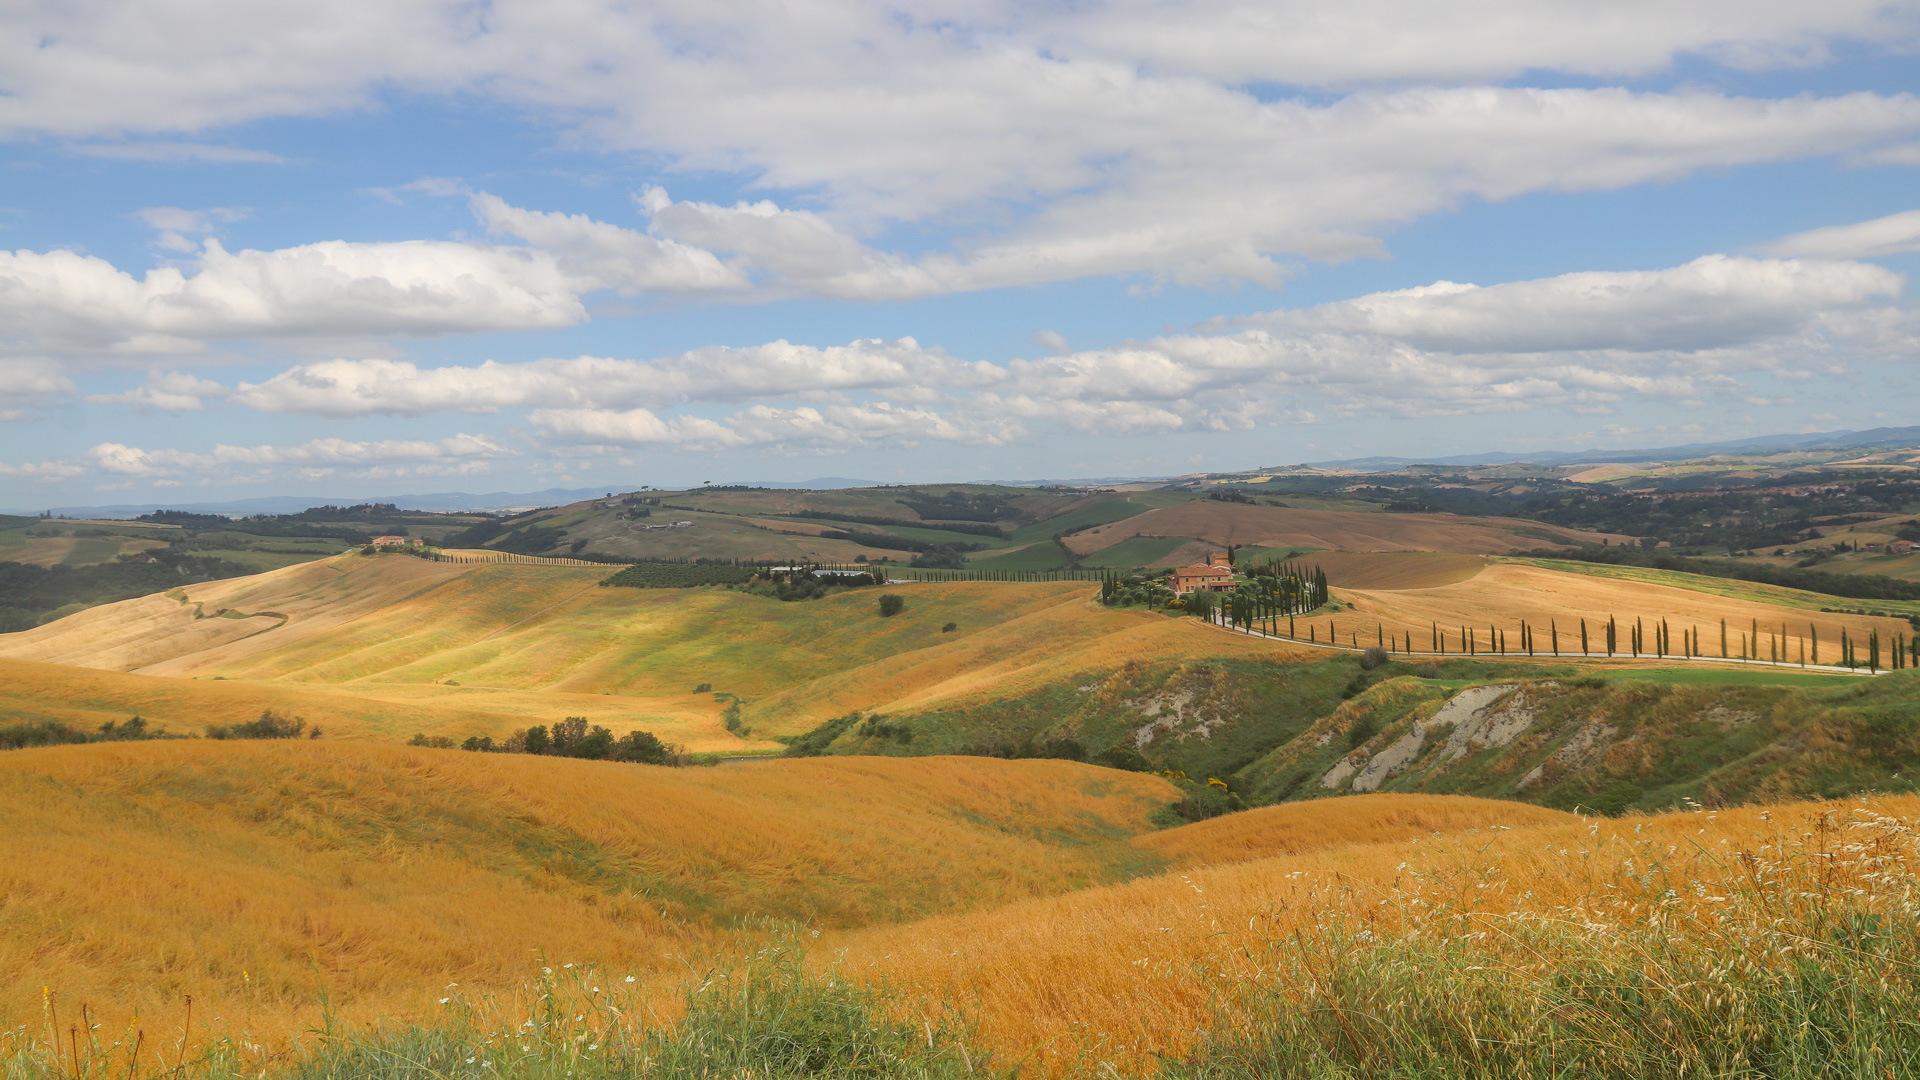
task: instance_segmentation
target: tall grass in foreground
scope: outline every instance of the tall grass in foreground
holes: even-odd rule
[[[1777,833],[1750,849],[1688,852],[1706,857],[1683,875],[1665,838],[1615,842],[1616,877],[1573,902],[1531,910],[1521,897],[1505,912],[1484,903],[1498,869],[1421,875],[1363,914],[1347,899],[1327,894],[1315,924],[1268,943],[1244,978],[1226,990],[1210,1030],[1163,1070],[1167,1078],[1305,1077],[1899,1077],[1920,1075],[1920,876],[1915,875],[1920,840],[1911,821],[1862,809],[1817,817],[1804,831]]]
[[[19,1030],[0,1036],[0,1076],[8,1080],[237,1080],[262,1077],[304,1080],[620,1080],[628,1078],[847,1078],[892,1077],[933,1080],[994,1074],[980,1051],[969,1048],[964,1032],[932,1019],[903,1024],[884,1003],[881,989],[834,974],[809,972],[798,948],[777,945],[750,955],[735,969],[713,971],[687,991],[684,1011],[667,1020],[656,1015],[633,978],[570,965],[546,969],[521,995],[467,999],[450,986],[439,1017],[429,1022],[338,1031],[332,1022],[299,1045],[272,1053],[243,1039],[223,1039],[192,1053],[163,1037],[157,1045],[131,1032],[112,1042],[76,1023],[57,1029],[54,1014],[39,1035]]]

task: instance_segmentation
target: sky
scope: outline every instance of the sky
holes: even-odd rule
[[[226,500],[855,478],[891,483],[1177,475],[1356,457],[1619,448],[1919,423],[1920,0],[1588,0],[1082,1],[1073,3],[486,0],[101,0],[83,5],[34,0],[0,9],[0,508]]]

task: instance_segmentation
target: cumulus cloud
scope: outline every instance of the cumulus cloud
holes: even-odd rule
[[[163,449],[151,450],[108,441],[90,448],[88,457],[94,467],[105,472],[137,478],[155,478],[236,468],[371,466],[415,463],[440,464],[511,456],[512,451],[492,438],[462,434],[435,440],[388,440],[356,441],[333,438],[316,439],[297,446],[258,445],[250,447],[218,445],[208,452]]]
[[[228,388],[219,383],[177,371],[164,373],[152,372],[141,386],[116,394],[90,394],[85,399],[88,404],[124,405],[145,411],[178,412],[203,411],[208,398],[225,398],[229,392]]]
[[[18,358],[0,358],[0,423],[20,420],[32,415],[35,408],[57,400],[72,398],[76,393],[75,385],[56,363],[44,357],[22,357]]]
[[[270,116],[310,115],[361,106],[382,90],[479,96],[545,111],[592,144],[796,194],[784,202],[654,204],[646,232],[478,198],[488,226],[548,252],[576,283],[643,292],[701,291],[754,298],[793,294],[885,299],[1113,274],[1147,274],[1187,283],[1282,281],[1286,258],[1338,259],[1377,253],[1387,229],[1471,198],[1498,200],[1533,191],[1603,189],[1683,176],[1693,170],[1838,153],[1879,154],[1920,134],[1920,102],[1905,94],[1763,100],[1704,93],[1493,86],[1541,69],[1593,78],[1644,78],[1688,57],[1746,70],[1823,64],[1835,45],[1898,53],[1920,41],[1920,5],[1869,0],[1595,4],[1476,0],[1441,10],[1404,0],[1273,7],[1223,0],[1117,0],[1097,5],[1009,5],[947,0],[906,13],[870,0],[833,0],[800,8],[677,0],[641,7],[421,0],[239,8],[163,0],[164,18],[142,8],[143,34],[125,34],[126,4],[30,6],[0,20],[0,131],[93,135],[193,132]],[[911,257],[878,249],[871,239],[900,222],[977,230],[950,249]]]
[[[1783,256],[1806,256],[1831,259],[1873,258],[1920,251],[1920,209],[1853,224],[1820,228],[1788,236],[1761,246],[1759,250],[1765,254]]]
[[[899,390],[912,394],[922,387],[952,388],[984,383],[999,376],[993,364],[961,361],[906,337],[892,342],[866,338],[844,346],[814,347],[780,341],[746,348],[708,347],[649,362],[595,357],[423,368],[405,360],[337,359],[293,367],[260,384],[241,383],[231,394],[235,403],[255,410],[337,416],[420,414],[443,411],[485,413],[507,408],[601,408],[658,407],[684,401],[733,401],[854,390]]]
[[[1855,262],[1756,259],[1709,255],[1677,268],[1636,272],[1584,272],[1486,287],[1442,281],[1422,288],[1382,293],[1300,311],[1267,314],[1247,321],[1253,325],[1315,333],[1378,335],[1424,349],[1457,353],[1527,353],[1588,350],[1687,351],[1736,345],[1792,332],[1817,314],[1899,295],[1905,282],[1902,276],[1879,267]]]
[[[760,446],[832,450],[886,443],[916,445],[926,440],[979,445],[1004,445],[1024,432],[1006,417],[958,416],[923,407],[900,406],[886,400],[784,408],[758,404],[716,420],[697,416],[660,417],[646,408],[620,411],[600,409],[535,410],[528,420],[563,441],[601,445],[670,445],[689,450],[716,450]]]
[[[331,241],[272,251],[229,251],[208,239],[192,273],[164,266],[136,278],[104,260],[66,250],[0,252],[0,331],[18,343],[124,353],[190,352],[200,348],[205,339],[262,336],[430,335],[452,332],[570,326],[586,318],[585,309],[552,256],[537,251],[442,242],[354,243]]]
[[[1775,260],[1714,255],[1664,270],[1580,273],[1483,287],[1449,282],[1217,323],[1202,331],[1071,352],[1057,336],[1042,340],[1052,353],[1000,364],[963,360],[909,338],[819,348],[782,341],[748,348],[711,347],[646,361],[595,357],[425,368],[401,359],[336,359],[293,367],[260,383],[176,391],[184,398],[213,397],[258,411],[336,416],[529,410],[528,421],[554,438],[574,443],[722,448],[777,444],[825,447],[923,439],[994,445],[1017,439],[1035,423],[1089,431],[1237,430],[1339,414],[1423,415],[1549,407],[1599,411],[1631,398],[1690,401],[1739,392],[1743,377],[1762,370],[1788,379],[1909,354],[1920,346],[1920,316],[1891,303],[1905,284],[1899,275],[1871,264],[1811,259]],[[749,405],[712,416],[710,406]]]

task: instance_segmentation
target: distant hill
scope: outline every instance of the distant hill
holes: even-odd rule
[[[1593,463],[1627,463],[1704,457],[1729,454],[1756,455],[1796,451],[1867,449],[1883,447],[1920,446],[1920,426],[1793,435],[1779,434],[1729,441],[1626,450],[1590,450],[1574,452],[1539,451],[1528,453],[1484,453],[1423,458],[1374,457],[1305,463],[1315,468],[1337,468],[1367,471],[1388,471],[1412,465],[1441,465],[1472,466],[1523,463],[1546,465],[1569,465]]]

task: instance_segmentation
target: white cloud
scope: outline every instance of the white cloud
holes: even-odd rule
[[[658,360],[638,361],[591,357],[422,369],[407,360],[337,359],[295,367],[259,384],[242,383],[233,391],[233,402],[260,411],[345,416],[453,411],[484,413],[506,408],[617,408],[784,397],[838,391],[890,389],[912,393],[921,387],[951,388],[983,383],[999,377],[994,365],[960,361],[906,338],[893,342],[865,340],[823,348],[780,342],[745,348],[709,347]]]
[[[191,254],[198,250],[198,245],[188,238],[188,234],[205,235],[217,232],[220,225],[245,219],[251,212],[245,208],[216,207],[197,211],[168,206],[143,208],[137,215],[160,234],[154,243],[165,250]]]
[[[489,194],[479,193],[470,199],[475,213],[491,232],[516,236],[556,262],[578,292],[614,289],[625,295],[743,289],[749,282],[735,270],[724,265],[709,251],[575,215],[518,209]]]
[[[216,382],[180,372],[156,372],[151,372],[142,386],[116,394],[90,394],[85,399],[88,404],[109,405],[128,405],[137,409],[170,412],[203,411],[208,398],[225,398],[229,393],[228,388]]]
[[[167,449],[149,450],[112,442],[97,444],[87,452],[94,467],[102,471],[132,477],[159,477],[242,468],[358,466],[362,467],[391,466],[397,463],[442,463],[512,456],[512,451],[494,439],[482,436],[463,434],[435,440],[390,440],[354,441],[335,438],[316,439],[294,447],[260,445],[249,447],[218,445],[208,453]]]
[[[1023,433],[1020,427],[1004,418],[954,416],[927,408],[898,406],[885,400],[787,408],[755,405],[717,420],[696,416],[661,417],[646,409],[617,410],[591,409],[537,410],[528,416],[532,423],[564,441],[596,445],[670,445],[689,450],[704,451],[762,446],[830,450],[887,443],[914,445],[927,440],[982,445],[1001,445]]]
[[[11,422],[35,416],[35,408],[56,400],[72,398],[76,393],[76,386],[55,362],[42,357],[22,357],[18,358],[0,358],[0,422]]]
[[[68,480],[85,474],[87,470],[84,466],[69,461],[48,460],[35,463],[12,464],[0,461],[0,475],[49,482]]]
[[[1834,259],[1873,258],[1920,251],[1920,209],[1853,224],[1820,228],[1788,236],[1761,246],[1761,253],[1782,256],[1805,256]]]
[[[1376,335],[1435,351],[1524,353],[1613,349],[1689,351],[1734,345],[1793,332],[1820,313],[1899,295],[1903,277],[1877,266],[1851,262],[1753,259],[1711,255],[1672,269],[1634,272],[1584,272],[1488,287],[1442,282],[1421,288],[1382,293],[1296,312],[1279,312],[1247,320],[1249,324],[1304,332]]]
[[[1920,350],[1920,315],[1885,302],[1901,292],[1903,278],[1871,264],[1817,260],[1774,260],[1714,255],[1662,271],[1586,272],[1484,287],[1446,282],[1225,322],[1197,332],[1074,352],[1049,338],[1054,354],[1000,364],[964,361],[908,338],[820,348],[781,341],[750,348],[712,347],[646,361],[591,357],[429,368],[391,359],[339,359],[303,365],[230,391],[229,402],[254,410],[337,416],[526,410],[534,427],[568,442],[722,448],[773,444],[825,447],[923,439],[996,445],[1017,439],[1032,424],[1057,424],[1081,431],[1239,430],[1333,415],[1423,415],[1536,408],[1605,409],[1630,399],[1689,401],[1741,393],[1745,376],[1764,371],[1792,382]],[[752,403],[714,417],[702,406]]]
[[[371,244],[331,241],[272,251],[226,251],[217,241],[208,240],[192,274],[166,266],[137,279],[102,259],[68,251],[0,253],[0,331],[21,344],[128,353],[196,351],[205,339],[262,336],[414,335],[567,326],[585,319],[585,309],[551,256],[535,251],[430,241]]]
[[[1504,87],[1489,84],[1547,70],[1591,79],[1646,78],[1689,58],[1746,70],[1824,64],[1835,45],[1894,55],[1920,44],[1920,5],[1869,0],[1595,4],[1478,0],[1438,8],[1405,0],[1367,0],[1341,5],[1250,5],[1238,0],[1116,0],[1096,5],[1016,5],[946,0],[905,10],[867,0],[837,0],[795,8],[728,2],[561,6],[524,0],[369,0],[298,8],[167,1],[133,10],[118,0],[102,5],[33,5],[0,19],[0,130],[78,135],[202,131],[253,119],[361,108],[383,92],[471,95],[546,111],[591,144],[795,194],[776,202],[661,204],[648,233],[476,198],[490,226],[548,251],[574,282],[645,292],[714,291],[751,298],[794,293],[879,300],[1131,272],[1187,283],[1281,281],[1286,257],[1337,259],[1376,253],[1387,229],[1472,198],[1497,200],[1544,190],[1599,190],[1683,176],[1694,170],[1840,153],[1873,156],[1920,135],[1920,102],[1907,94],[1745,99],[1710,93]],[[912,257],[876,249],[871,239],[898,222],[971,233],[950,249]]]

